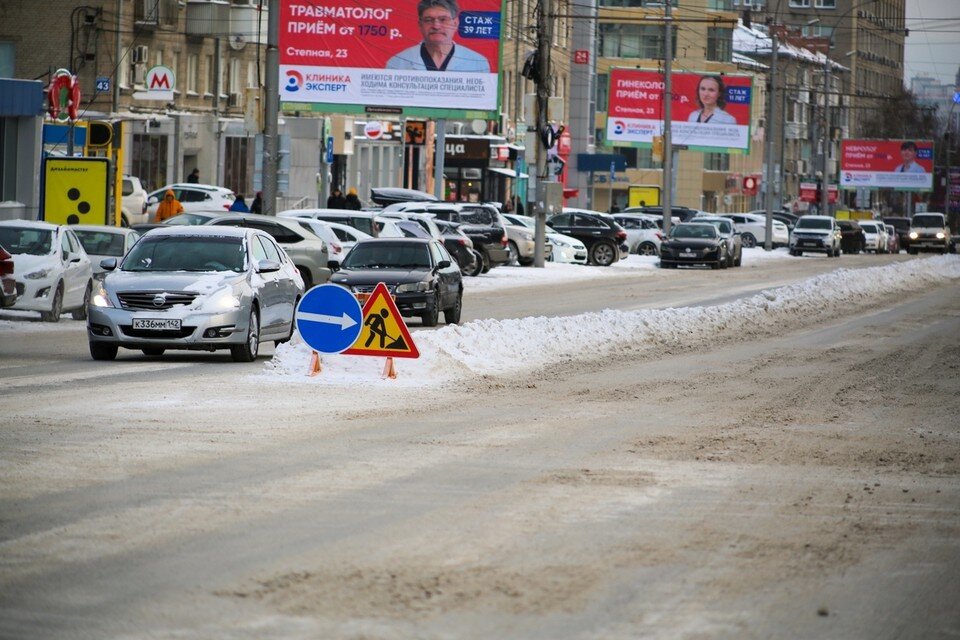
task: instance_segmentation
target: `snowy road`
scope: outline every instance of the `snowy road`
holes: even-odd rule
[[[306,378],[303,349],[293,345],[247,368],[201,354],[94,364],[86,359],[82,327],[0,324],[0,637],[155,638],[934,638],[960,635],[960,535],[960,346],[960,258],[863,257],[836,266],[887,265],[839,272],[828,261],[787,260],[722,272],[661,272],[638,265],[635,272],[582,280],[583,290],[607,292],[607,306],[548,276],[539,288],[484,282],[468,295],[488,319],[415,334],[423,359],[401,363],[399,384],[379,380],[376,361],[326,357],[323,375]],[[522,320],[521,304],[541,309],[544,317]],[[700,302],[700,309],[663,309]]]

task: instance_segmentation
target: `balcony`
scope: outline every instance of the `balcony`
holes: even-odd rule
[[[187,0],[186,35],[196,37],[228,37],[230,25],[231,5],[227,0]]]
[[[235,41],[265,45],[267,41],[268,21],[268,12],[265,7],[261,12],[256,4],[246,5],[235,4],[230,9],[230,33],[231,41]]]

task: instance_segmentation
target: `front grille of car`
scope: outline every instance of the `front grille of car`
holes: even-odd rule
[[[198,294],[190,292],[144,291],[138,292],[124,292],[118,294],[122,307],[129,310],[166,310],[175,306],[190,305],[196,298]]]
[[[352,288],[353,292],[357,294],[372,294],[377,285],[372,284],[370,285],[353,285]],[[387,285],[387,289],[392,296],[395,293],[396,285]]]
[[[179,331],[167,331],[139,329],[133,329],[131,325],[120,325],[120,329],[126,336],[138,338],[157,339],[176,339],[185,338],[191,336],[196,329],[196,326],[182,326]]]

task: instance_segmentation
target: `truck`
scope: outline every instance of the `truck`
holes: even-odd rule
[[[628,207],[657,206],[661,203],[660,197],[661,191],[661,187],[657,185],[630,185],[628,189]]]

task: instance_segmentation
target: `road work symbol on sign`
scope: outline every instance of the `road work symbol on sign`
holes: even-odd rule
[[[295,317],[296,326],[305,343],[316,351],[330,354],[342,352],[353,344],[360,333],[363,316],[359,303],[350,291],[337,285],[325,284],[311,288],[301,300],[296,310]]]
[[[342,352],[346,355],[361,355],[409,358],[419,358],[419,353],[389,291],[384,283],[379,283],[363,306],[363,321],[359,336],[351,348]]]

